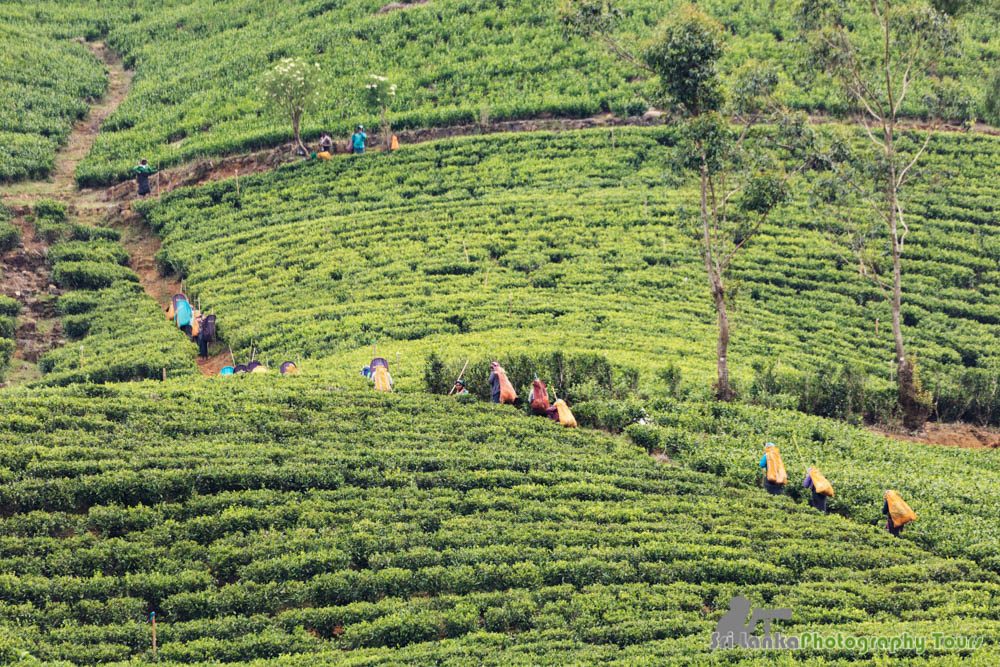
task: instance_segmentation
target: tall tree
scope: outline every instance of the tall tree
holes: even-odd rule
[[[749,62],[740,70],[730,91],[728,106],[717,64],[725,48],[722,26],[691,5],[682,7],[658,26],[636,55],[613,34],[621,12],[604,0],[565,0],[559,11],[562,22],[572,32],[598,38],[619,58],[656,76],[658,102],[674,107],[681,116],[681,164],[698,175],[700,243],[710,294],[715,307],[718,327],[716,397],[727,402],[734,397],[728,362],[731,296],[726,284],[732,264],[774,210],[789,199],[789,179],[806,165],[811,135],[804,116],[790,113],[773,100],[779,77],[773,69],[761,63]]]
[[[295,140],[303,154],[308,152],[301,139],[300,131],[301,121],[305,113],[315,108],[320,98],[320,67],[318,63],[310,64],[299,58],[283,58],[270,70],[264,73],[259,89],[266,103],[278,114],[287,116],[291,124]]]
[[[853,217],[846,230],[861,273],[881,288],[891,304],[892,331],[896,353],[898,398],[906,428],[921,429],[929,413],[929,398],[922,392],[913,360],[907,355],[902,328],[902,258],[909,229],[905,214],[904,191],[941,120],[936,120],[918,141],[902,141],[905,130],[899,125],[905,104],[916,87],[934,91],[926,100],[935,108],[948,104],[948,94],[931,73],[958,40],[947,17],[929,5],[900,0],[875,0],[847,3],[836,0],[802,0],[796,17],[811,48],[814,60],[837,81],[849,108],[856,113],[867,140],[868,150],[862,153],[845,151],[842,143],[829,153],[828,164],[871,215],[870,221]],[[883,238],[887,242],[892,276],[884,279],[876,246]]]

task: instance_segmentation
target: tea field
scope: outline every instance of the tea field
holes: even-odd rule
[[[733,596],[740,593],[768,607],[792,607],[793,620],[779,622],[782,633],[928,634],[932,631],[988,637],[976,659],[997,660],[999,574],[964,557],[943,558],[870,525],[813,512],[802,504],[733,486],[710,474],[655,461],[627,440],[520,415],[512,408],[440,397],[373,394],[358,381],[337,389],[305,376],[287,379],[272,375],[13,391],[0,396],[0,503],[4,517],[0,524],[0,618],[6,642],[40,660],[86,665],[152,657],[149,612],[158,615],[158,658],[165,663],[236,662],[283,657],[284,664],[449,662],[514,663],[641,661],[706,664],[755,662],[751,653],[708,656],[711,632]],[[804,650],[788,653],[785,661],[812,664],[872,658],[850,650]],[[928,649],[923,658],[959,654]]]
[[[334,377],[354,376],[370,356],[372,339],[403,364],[395,376],[401,387],[420,388],[424,361],[432,351],[455,363],[511,353],[589,352],[640,370],[640,393],[663,394],[668,367],[680,369],[686,394],[707,391],[714,363],[714,320],[693,225],[695,194],[670,166],[674,136],[670,128],[632,129],[605,131],[468,138],[407,147],[395,153],[298,164],[241,181],[239,196],[232,181],[176,192],[139,207],[164,241],[160,260],[187,280],[190,291],[219,312],[220,333],[234,349],[248,352],[251,341],[272,357],[305,357]],[[797,201],[774,216],[733,268],[738,290],[730,364],[747,396],[820,414],[886,416],[894,401],[889,310],[876,285],[863,281],[823,229],[825,222],[801,190]],[[997,196],[989,181],[1000,167],[1000,142],[980,135],[939,135],[931,143],[924,184],[914,190],[904,265],[904,329],[942,417],[992,422],[1000,416],[995,395],[971,395],[996,375],[1000,326],[1000,232]],[[865,378],[851,409],[826,392],[845,365]]]
[[[74,123],[86,115],[91,101],[101,97],[107,85],[107,75],[103,65],[96,60],[82,44],[48,39],[3,23],[3,11],[0,7],[0,98],[3,102],[0,106],[0,183],[31,178],[45,178],[53,168],[55,152],[64,144]]]
[[[242,152],[290,140],[288,125],[264,112],[257,89],[262,73],[283,57],[302,56],[322,66],[324,99],[316,112],[306,118],[305,135],[314,139],[323,128],[344,139],[358,122],[375,125],[375,110],[364,107],[364,82],[372,74],[388,75],[399,89],[389,117],[397,128],[468,124],[482,121],[555,116],[582,117],[607,112],[628,116],[646,111],[654,97],[651,85],[637,72],[624,69],[597,46],[563,35],[555,16],[555,4],[515,1],[447,0],[402,5],[395,11],[379,11],[393,5],[382,0],[263,2],[240,0],[185,2],[159,0],[143,3],[141,10],[126,0],[10,1],[0,6],[0,20],[18,30],[27,27],[56,41],[72,37],[102,38],[125,58],[125,65],[137,71],[130,96],[104,124],[90,155],[76,171],[80,185],[107,184],[125,179],[140,154],[161,168],[204,156]],[[774,60],[783,69],[782,98],[795,107],[816,111],[844,111],[829,80],[805,69],[803,45],[796,38],[793,0],[712,0],[698,5],[722,22],[730,36],[730,50],[722,67],[731,72],[749,57]],[[974,111],[983,116],[990,79],[1000,65],[1000,33],[991,3],[974,3],[958,17],[962,44],[939,72],[952,80],[955,100],[968,98]],[[626,0],[619,34],[627,42],[641,42],[658,22],[673,11],[678,1]],[[902,111],[911,117],[926,114],[925,90],[917,88]],[[852,17],[859,32],[871,29],[862,15]]]

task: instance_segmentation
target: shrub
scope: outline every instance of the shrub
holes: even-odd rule
[[[10,297],[0,294],[0,316],[16,317],[20,312],[22,307],[20,302]]]
[[[36,201],[33,209],[35,217],[40,219],[44,219],[56,222],[65,222],[67,219],[67,204],[53,199],[44,198]]]
[[[81,261],[77,262],[61,262],[55,266],[52,272],[52,279],[55,284],[64,289],[89,289],[93,290],[109,287],[116,281],[122,281],[139,282],[138,276],[128,268],[106,262]]]
[[[8,222],[0,220],[0,253],[5,253],[17,247],[21,239],[20,229],[16,226]]]
[[[99,301],[97,296],[88,292],[70,292],[61,296],[57,302],[57,311],[63,315],[76,315],[86,313],[91,311],[98,305]]]

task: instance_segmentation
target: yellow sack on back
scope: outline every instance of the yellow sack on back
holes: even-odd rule
[[[568,428],[574,428],[578,426],[574,416],[565,401],[559,398],[554,404],[557,409],[558,418],[561,425]]]
[[[782,485],[787,483],[787,474],[779,450],[775,445],[765,450],[766,464],[766,475],[769,482]]]
[[[264,373],[268,372],[269,369],[265,366],[263,365],[259,365],[261,366],[257,366],[251,371],[249,372],[253,373]]]
[[[200,311],[193,311],[191,324],[192,328],[191,336],[195,338],[198,334],[200,329],[200,325],[199,321],[201,317]]]
[[[318,153],[317,154],[317,158],[318,158],[325,161],[331,160],[332,156],[330,152],[324,150]]]
[[[885,498],[888,505],[890,518],[894,527],[898,528],[918,518],[916,514],[895,490],[888,490],[885,494]]]
[[[830,497],[834,497],[834,491],[832,485],[818,469],[818,468],[814,466],[809,468],[809,474],[812,481],[815,492],[818,494]]]
[[[388,371],[384,366],[378,365],[374,367],[372,378],[374,385],[376,391],[385,392],[392,392],[390,379]]]
[[[171,301],[166,314],[167,319],[171,321],[173,320],[175,315],[175,311],[173,301],[172,299]]]

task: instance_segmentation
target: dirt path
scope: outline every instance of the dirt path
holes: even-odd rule
[[[896,440],[962,448],[985,449],[995,449],[1000,448],[1000,431],[994,429],[957,422],[955,423],[927,423],[923,431],[919,434],[914,435],[897,433],[880,427],[870,427],[871,431]]]

